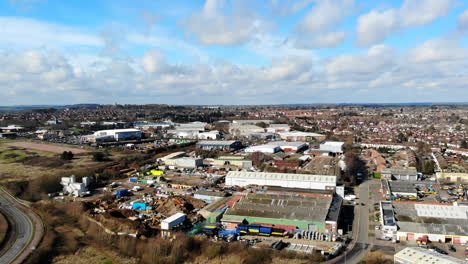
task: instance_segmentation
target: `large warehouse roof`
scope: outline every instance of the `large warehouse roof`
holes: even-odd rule
[[[261,172],[257,172],[235,171],[231,171],[227,173],[227,177],[234,178],[241,178],[262,179],[266,179],[290,181],[304,181],[313,182],[328,183],[332,185],[336,185],[336,176],[322,175],[300,174],[279,173]]]
[[[229,146],[233,144],[238,141],[231,140],[231,141],[214,140],[212,141],[200,141],[196,144],[199,145],[217,146]]]
[[[458,264],[467,263],[463,260],[459,259],[453,257],[440,254],[436,252],[432,252],[427,249],[420,248],[416,247],[407,247],[394,255],[395,261],[404,261],[408,263],[441,264]]]
[[[310,221],[323,222],[326,218],[333,198],[322,197],[300,196],[279,195],[265,194],[250,194],[245,197],[235,204],[234,208],[230,208],[226,213],[228,215],[233,215],[259,217],[274,218],[303,221]]]

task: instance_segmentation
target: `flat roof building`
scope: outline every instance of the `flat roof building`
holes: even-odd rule
[[[344,142],[328,141],[325,142],[319,145],[319,149],[322,150],[328,151],[328,152],[340,154],[343,153],[342,147],[344,144]]]
[[[307,230],[325,232],[326,229],[336,234],[336,227],[335,223],[340,214],[341,207],[340,198],[335,199],[331,197],[296,196],[290,195],[260,194],[257,193],[253,194],[249,194],[236,203],[233,208],[228,208],[221,222],[230,222],[234,221],[238,223],[243,222],[252,223],[293,226],[303,230]]]
[[[279,132],[278,135],[279,135],[281,139],[285,140],[298,141],[310,141],[314,139],[320,140],[324,140],[326,137],[325,135],[316,133],[309,132],[295,131],[292,131],[288,132]]]
[[[115,140],[116,141],[124,140],[137,139],[141,139],[142,137],[142,133],[140,130],[136,129],[114,129],[112,130],[102,130],[94,132],[93,137],[95,141],[111,141]]]
[[[468,243],[468,228],[467,224],[468,218],[468,206],[455,204],[437,204],[417,202],[418,203],[404,202],[394,202],[392,204],[398,227],[397,236],[399,240],[415,240],[427,235],[430,241],[459,244]]]
[[[445,255],[422,248],[418,247],[407,247],[394,255],[394,262],[397,264],[466,264],[467,262],[463,260],[450,256]]]
[[[412,167],[407,167],[409,168],[387,168],[382,170],[382,177],[386,179],[398,180],[411,181],[417,181],[418,177],[416,168]]]
[[[199,148],[201,148],[207,150],[236,150],[242,147],[242,143],[239,141],[229,140],[225,141],[221,140],[214,140],[212,141],[200,141],[195,145]]]
[[[457,173],[441,172],[437,172],[436,174],[437,180],[445,182],[453,182],[464,183],[468,182],[468,173]]]
[[[336,176],[301,174],[276,173],[260,172],[230,171],[226,176],[226,185],[231,186],[241,186],[241,187],[250,185],[269,186],[278,186],[292,188],[310,189],[327,190],[334,190],[336,187]]]

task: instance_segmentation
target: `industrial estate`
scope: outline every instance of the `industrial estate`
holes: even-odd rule
[[[464,106],[359,106],[236,106],[104,105],[79,105],[75,106],[8,111],[0,114],[0,182],[2,186],[0,227],[6,227],[0,237],[0,263],[81,263],[76,259],[87,259],[87,263],[229,263],[286,263],[281,261],[300,263],[468,263],[468,109]],[[26,241],[17,242],[18,237],[27,237]]]

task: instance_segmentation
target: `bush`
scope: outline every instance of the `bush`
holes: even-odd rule
[[[96,152],[98,153],[93,153],[93,158],[92,158],[94,161],[101,162],[105,160],[105,154],[101,152]]]
[[[64,151],[61,155],[61,159],[66,160],[72,160],[74,156],[74,154],[70,151]]]

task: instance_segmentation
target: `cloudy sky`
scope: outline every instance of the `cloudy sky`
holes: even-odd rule
[[[462,0],[204,0],[173,0],[169,1],[141,0],[0,0],[0,105],[37,104],[107,103],[228,104],[350,103],[419,102],[468,102],[468,1]]]

